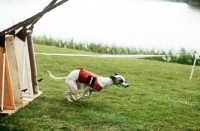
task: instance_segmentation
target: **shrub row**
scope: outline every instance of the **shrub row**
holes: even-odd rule
[[[189,51],[188,51],[184,48],[182,48],[178,51],[174,51],[173,49],[167,50],[169,51],[150,49],[144,49],[132,47],[120,47],[113,44],[114,45],[110,46],[101,43],[97,43],[91,42],[92,43],[82,42],[76,42],[72,39],[66,40],[59,39],[55,39],[51,37],[48,38],[47,36],[33,36],[33,42],[36,44],[46,45],[50,46],[54,46],[64,48],[74,49],[79,50],[91,52],[106,54],[141,54],[160,55],[166,55],[166,61],[176,63],[192,65],[195,58],[194,56],[196,52],[195,50]],[[156,57],[148,58],[148,59],[157,60],[162,60],[163,62],[163,58]],[[198,60],[195,65],[199,65],[200,63]]]

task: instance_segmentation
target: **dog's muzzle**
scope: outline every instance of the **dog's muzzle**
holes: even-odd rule
[[[123,87],[127,88],[130,87],[128,86],[130,85],[127,85]]]
[[[129,86],[130,85],[126,85],[125,88],[128,88]]]
[[[123,87],[128,88],[129,86],[129,84],[127,83],[121,83],[121,84]]]

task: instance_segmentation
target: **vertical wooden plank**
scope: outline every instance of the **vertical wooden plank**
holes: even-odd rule
[[[12,86],[10,75],[9,67],[8,63],[8,59],[6,56],[6,65],[5,76],[5,80],[4,84],[5,82],[4,93],[4,109],[8,109],[15,110],[15,106],[14,99],[13,95]],[[2,74],[2,60],[3,52],[3,48],[0,47],[0,74]],[[0,75],[0,83],[2,83],[2,75]],[[0,94],[0,102],[1,100],[2,96],[1,98],[1,92]],[[2,89],[2,88],[0,85],[0,92]]]
[[[6,76],[5,85],[6,83],[5,88],[5,96],[8,96],[4,98],[4,102],[5,104],[4,105],[5,109],[10,109],[15,110],[15,106],[13,94],[12,85],[11,80],[9,67],[8,62],[8,58],[6,55]],[[9,101],[6,99],[9,98]]]
[[[17,37],[15,37],[15,43],[16,49],[15,47],[17,61],[18,63],[18,68],[20,77],[20,81],[22,89],[22,90],[27,89],[25,92],[22,92],[23,97],[33,97],[33,91],[31,75],[30,63],[27,44],[26,40],[25,42],[21,40]]]
[[[13,92],[14,100],[16,105],[23,104],[22,94],[21,90],[21,86],[19,78],[19,74],[17,61],[15,47],[14,38],[15,37],[11,35],[7,35],[6,38],[6,46],[7,52],[8,62],[10,70],[10,74]]]
[[[26,50],[25,55],[25,64],[26,72],[24,77],[26,78],[25,83],[26,81],[25,85],[29,86],[29,97],[34,97],[34,93],[32,83],[31,70],[29,57],[28,50],[28,48],[26,44],[26,48],[25,52]]]

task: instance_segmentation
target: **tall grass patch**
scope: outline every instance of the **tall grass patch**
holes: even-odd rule
[[[67,40],[65,39],[55,39],[51,37],[43,36],[34,36],[33,39],[34,43],[43,45],[54,46],[62,48],[74,49],[77,50],[89,52],[107,54],[140,54],[159,55],[166,55],[166,56],[165,60],[169,62],[183,64],[192,65],[194,61],[195,57],[195,54],[198,52],[195,50],[188,50],[184,48],[180,48],[180,50],[176,50],[176,51],[173,49],[166,50],[160,49],[160,50],[152,48],[153,49],[145,49],[133,47],[115,46],[117,45],[113,44],[110,46],[106,44],[101,43],[87,42],[77,42],[72,39]],[[163,59],[158,57],[152,57],[150,58],[146,58],[149,59],[154,60],[163,61]],[[199,65],[200,64],[198,60],[195,65]]]

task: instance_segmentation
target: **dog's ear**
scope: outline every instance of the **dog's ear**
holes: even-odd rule
[[[116,80],[116,77],[114,76],[110,76],[110,77],[112,80]]]
[[[113,74],[118,75],[120,75],[116,72]]]

